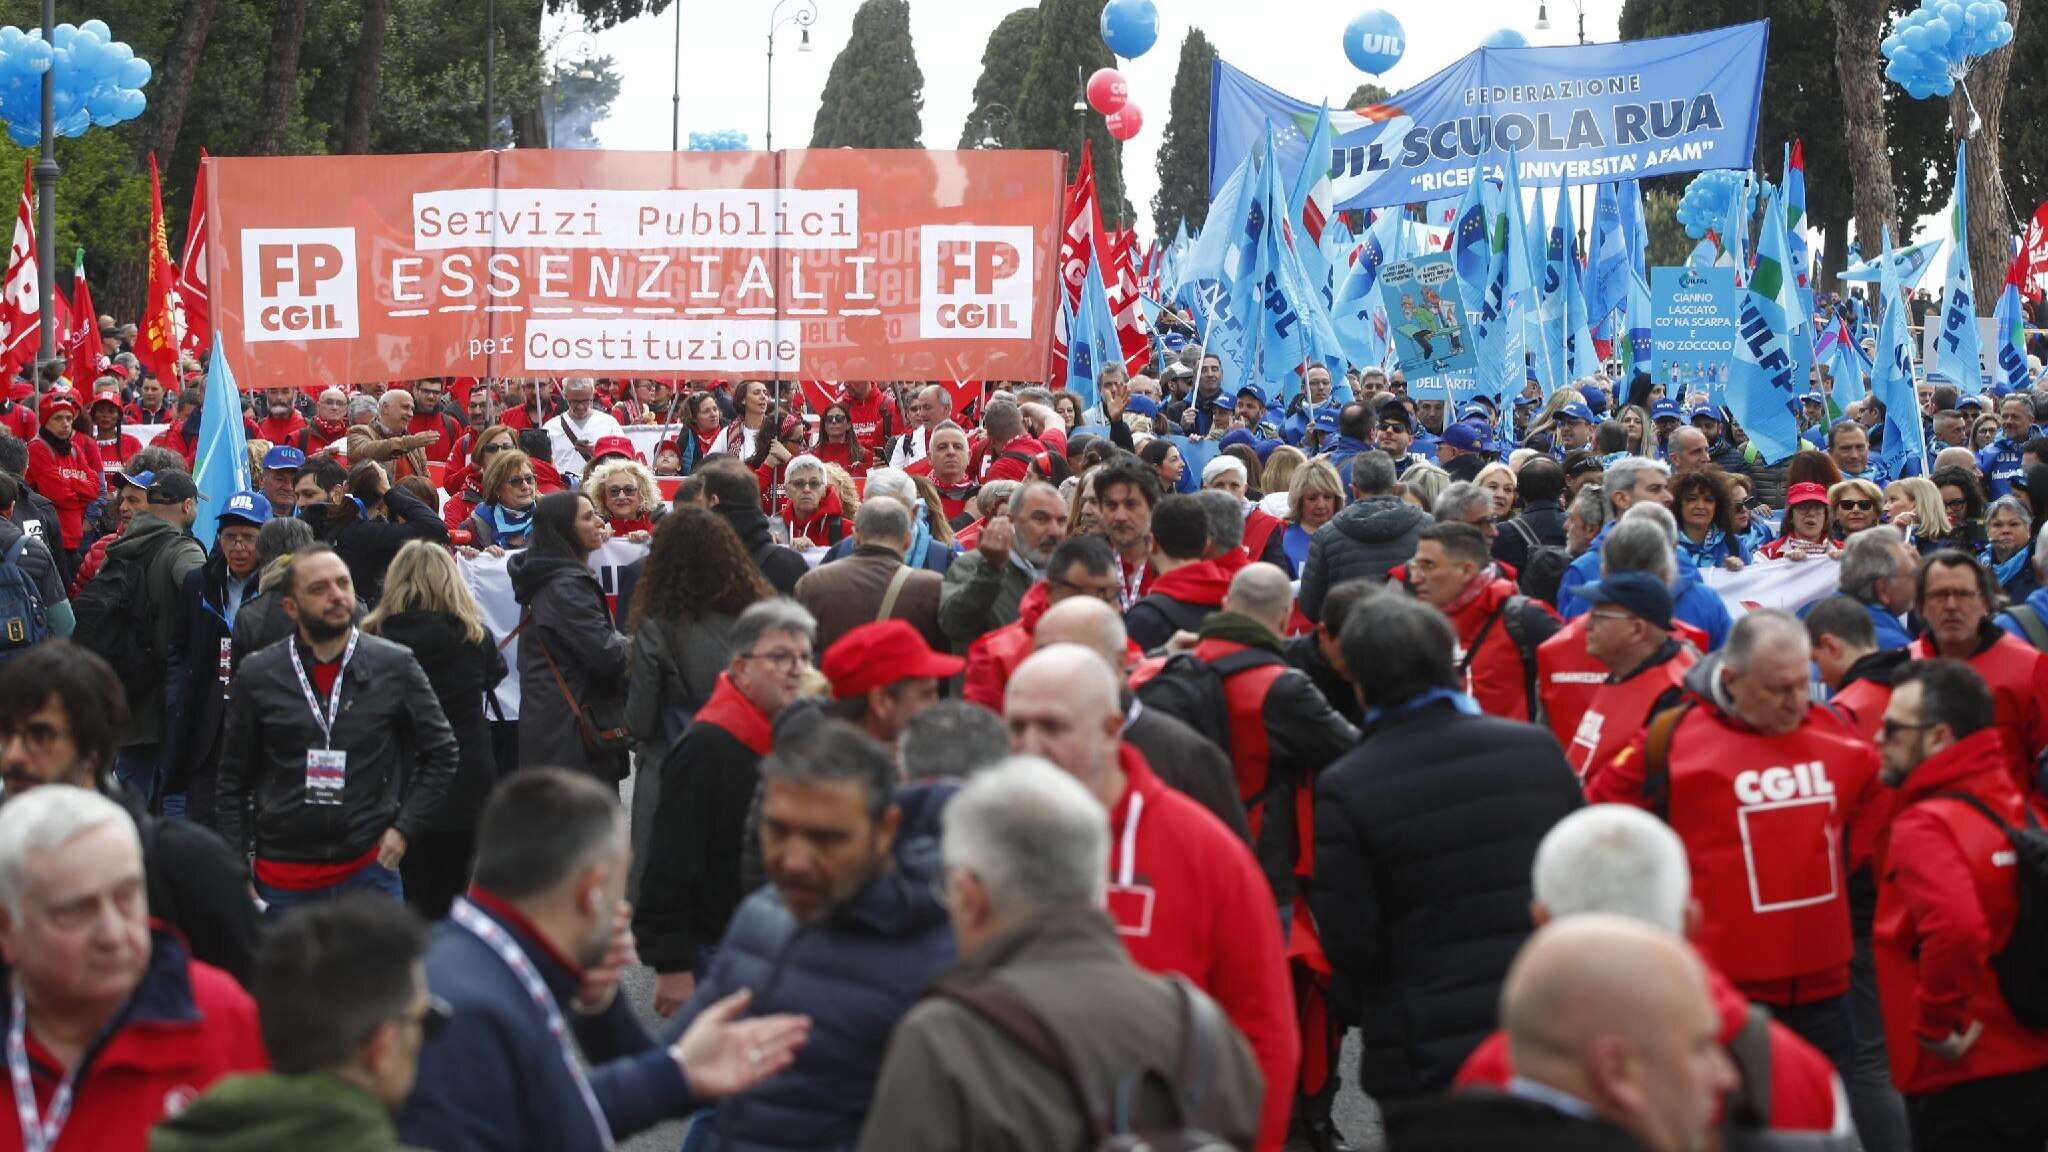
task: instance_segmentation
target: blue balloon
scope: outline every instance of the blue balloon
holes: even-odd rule
[[[1382,74],[1391,69],[1399,62],[1405,51],[1405,33],[1400,23],[1392,14],[1375,8],[1360,14],[1347,25],[1343,37],[1344,50],[1351,63],[1361,71],[1371,74]]]
[[[1487,35],[1481,42],[1482,48],[1503,49],[1521,48],[1528,46],[1527,37],[1514,28],[1504,27]]]
[[[1115,55],[1128,59],[1139,57],[1151,49],[1158,39],[1160,19],[1154,0],[1109,0],[1102,10],[1099,21],[1101,38]]]

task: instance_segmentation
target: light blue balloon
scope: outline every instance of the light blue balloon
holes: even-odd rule
[[[122,90],[120,108],[123,120],[133,119],[144,111],[147,101],[145,94],[135,89]]]
[[[131,58],[123,62],[117,75],[119,86],[129,89],[139,89],[148,83],[152,76],[152,65],[144,58]]]
[[[79,31],[88,34],[95,39],[101,42],[106,42],[112,40],[110,26],[95,17],[79,25]]]
[[[67,23],[62,23],[55,26],[54,33],[51,42],[53,47],[60,50],[67,49],[71,46],[76,36],[77,30],[74,25]]]
[[[1348,59],[1357,69],[1370,74],[1382,74],[1392,69],[1402,58],[1406,46],[1404,30],[1396,17],[1384,10],[1374,9],[1360,14],[1347,25],[1343,37],[1343,46]]]
[[[1519,31],[1510,27],[1505,27],[1488,34],[1481,42],[1481,47],[1493,49],[1510,49],[1528,47],[1528,39]]]
[[[1128,59],[1141,56],[1153,47],[1158,38],[1160,17],[1154,0],[1109,0],[1100,13],[1099,26],[1102,39],[1115,55]]]

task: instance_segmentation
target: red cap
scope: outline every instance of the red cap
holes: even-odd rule
[[[105,389],[94,394],[90,406],[95,407],[102,403],[111,403],[118,409],[122,406],[122,400],[119,392],[111,389]]]
[[[864,696],[868,691],[910,679],[951,677],[961,672],[966,662],[961,658],[932,650],[921,635],[907,620],[888,620],[861,625],[842,635],[823,655],[819,668],[833,686],[835,700]]]
[[[639,462],[640,458],[631,439],[623,435],[614,434],[600,437],[596,440],[590,462],[593,466],[607,458],[616,456]]]
[[[79,401],[75,393],[67,389],[60,389],[46,393],[38,404],[38,417],[40,421],[48,421],[56,410],[61,408],[68,409],[75,417],[80,411]]]
[[[130,367],[124,363],[114,363],[109,366],[108,370],[109,374],[113,375],[125,380],[131,377],[133,373]]]
[[[1826,488],[1820,484],[1811,482],[1802,482],[1791,486],[1788,491],[1786,505],[1788,509],[1799,504],[1810,503],[1829,504]]]

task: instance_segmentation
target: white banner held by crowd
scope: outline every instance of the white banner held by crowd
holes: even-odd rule
[[[1737,572],[1716,569],[1703,573],[1704,582],[1724,599],[1732,617],[1739,618],[1755,608],[1774,608],[1797,614],[1809,605],[1839,591],[1840,561],[1833,559],[1815,558],[1801,561],[1782,559],[1757,562]]]

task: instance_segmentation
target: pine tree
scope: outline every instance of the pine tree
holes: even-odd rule
[[[1179,221],[1185,219],[1191,229],[1203,224],[1209,204],[1209,164],[1208,145],[1211,75],[1217,52],[1199,29],[1190,29],[1183,41],[1171,96],[1170,114],[1164,128],[1156,162],[1159,186],[1152,203],[1155,236],[1171,237]]]
[[[1011,130],[1003,139],[1011,147],[1057,150],[1065,154],[1068,179],[1078,171],[1084,138],[1091,146],[1098,197],[1105,223],[1112,228],[1132,225],[1135,214],[1125,197],[1121,168],[1121,145],[1109,136],[1104,117],[1088,108],[1074,109],[1086,76],[1099,68],[1115,66],[1115,59],[1099,36],[1099,17],[1105,0],[1040,0],[1038,37],[1014,110]]]
[[[990,34],[982,60],[982,70],[973,91],[974,105],[964,124],[958,147],[962,149],[979,148],[992,138],[998,147],[1008,146],[1014,111],[1039,35],[1039,11],[1035,8],[1022,8],[1007,15]]]
[[[849,39],[829,70],[814,128],[810,147],[920,148],[923,76],[914,56],[910,33],[908,0],[866,0],[854,16]]]

